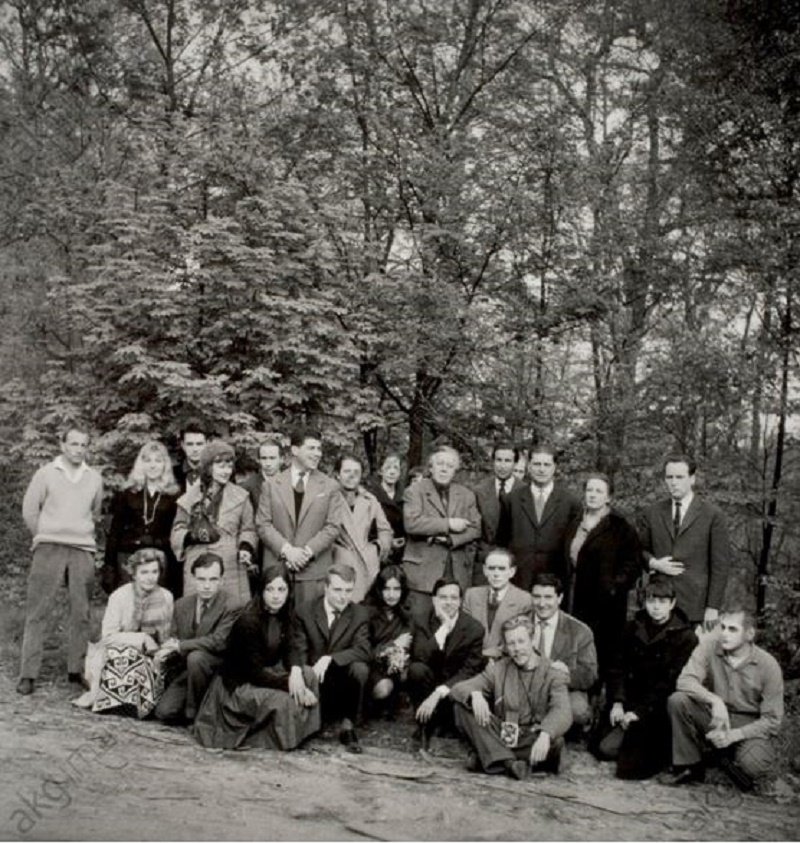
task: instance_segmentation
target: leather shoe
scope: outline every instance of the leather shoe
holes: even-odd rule
[[[675,768],[672,770],[661,774],[658,778],[659,783],[669,786],[679,786],[705,782],[705,768],[700,764],[694,764]]]
[[[472,772],[476,773],[481,771],[481,765],[478,757],[476,753],[470,750],[465,767],[468,772]]]
[[[69,672],[68,675],[68,682],[73,684],[77,684],[81,686],[84,690],[89,690],[90,686],[81,673],[75,672]]]
[[[340,732],[339,738],[340,742],[344,745],[347,751],[356,754],[361,754],[363,750],[359,742],[355,730],[351,729],[345,729]]]
[[[18,683],[16,690],[18,694],[25,695],[29,695],[33,693],[34,689],[34,680],[30,678],[21,678]]]

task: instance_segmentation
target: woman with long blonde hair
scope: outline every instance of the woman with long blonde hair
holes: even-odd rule
[[[112,518],[106,542],[105,561],[101,574],[101,582],[105,591],[109,594],[132,578],[127,566],[127,559],[140,548],[157,548],[165,553],[166,561],[163,584],[177,597],[182,593],[182,572],[171,549],[169,540],[176,509],[176,502],[179,490],[166,447],[158,440],[150,440],[141,447],[124,487],[115,494],[111,507]]]

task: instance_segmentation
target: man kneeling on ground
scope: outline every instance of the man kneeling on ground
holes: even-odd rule
[[[237,614],[227,609],[226,595],[220,588],[225,564],[220,556],[211,552],[205,552],[192,563],[191,572],[196,584],[196,592],[180,598],[174,605],[171,636],[161,647],[162,657],[168,656],[167,671],[173,676],[156,708],[155,714],[158,719],[175,725],[183,725],[193,722],[205,694],[217,670],[221,667],[228,635]]]
[[[720,610],[719,629],[703,637],[678,678],[675,691],[668,702],[672,733],[673,772],[661,781],[672,786],[704,780],[704,754],[716,755],[726,773],[744,790],[765,784],[774,769],[776,758],[773,738],[778,734],[784,711],[782,672],[775,658],[755,644],[755,619],[752,613],[738,604]]]
[[[524,780],[531,770],[558,773],[564,737],[572,722],[567,676],[564,671],[553,667],[548,658],[538,655],[533,645],[533,624],[528,616],[519,616],[507,621],[503,627],[504,644],[508,655],[488,664],[481,674],[456,685],[451,693],[455,706],[456,725],[474,749],[468,763],[468,769],[493,774],[505,772],[513,778]]]

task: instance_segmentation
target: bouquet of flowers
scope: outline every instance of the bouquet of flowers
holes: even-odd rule
[[[396,639],[386,646],[380,653],[380,659],[385,666],[388,675],[396,675],[404,677],[410,660],[409,648],[399,643]]]

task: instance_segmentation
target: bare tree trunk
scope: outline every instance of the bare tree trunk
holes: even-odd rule
[[[757,579],[756,610],[759,616],[765,608],[768,579],[770,555],[782,476],[786,437],[786,428],[789,400],[789,378],[791,362],[792,340],[792,281],[790,277],[787,281],[787,292],[786,305],[781,324],[781,332],[780,336],[782,348],[781,361],[781,379],[778,422],[772,478],[763,526],[761,552],[758,562]]]

